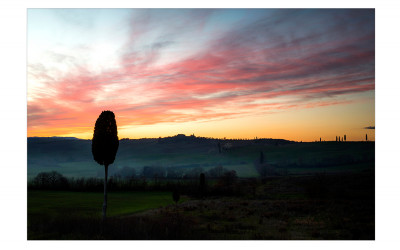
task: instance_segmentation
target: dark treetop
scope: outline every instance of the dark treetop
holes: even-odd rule
[[[92,153],[95,161],[101,165],[108,165],[113,163],[118,149],[119,143],[118,138],[117,127],[114,113],[111,111],[103,111],[100,115],[96,121],[94,131],[92,142]]]

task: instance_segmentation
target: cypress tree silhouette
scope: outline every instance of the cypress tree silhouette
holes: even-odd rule
[[[264,155],[262,151],[260,151],[260,154],[259,163],[262,164],[264,163]]]
[[[92,142],[92,153],[95,161],[100,165],[104,165],[105,169],[104,190],[103,216],[103,222],[106,218],[107,200],[107,184],[108,166],[114,162],[117,151],[119,145],[117,127],[114,113],[111,111],[102,111],[102,112],[96,121],[94,131]]]
[[[346,141],[346,135],[344,135],[344,141]]]
[[[368,138],[366,133],[366,141],[368,141]]]
[[[337,139],[338,139],[336,135],[336,141],[337,143]]]

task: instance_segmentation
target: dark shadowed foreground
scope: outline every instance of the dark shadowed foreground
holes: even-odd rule
[[[57,197],[57,191],[45,200],[39,202],[40,192],[44,190],[28,191],[28,239],[128,239],[152,240],[173,239],[228,239],[261,240],[312,239],[375,240],[375,181],[373,165],[370,170],[353,173],[331,174],[320,174],[305,176],[278,176],[259,179],[238,179],[228,185],[231,190],[228,196],[213,191],[222,182],[209,183],[205,198],[201,199],[198,195],[186,195],[176,206],[172,201],[172,192],[167,193],[170,200],[162,204],[154,204],[157,208],[135,213],[112,212],[107,221],[107,226],[103,228],[100,214],[86,213],[92,208],[86,207],[64,207],[59,212],[49,211],[41,213],[40,205],[51,204]],[[119,197],[116,193],[110,192],[110,199]],[[152,195],[152,191],[147,191],[148,195]],[[123,211],[122,205],[117,208]]]

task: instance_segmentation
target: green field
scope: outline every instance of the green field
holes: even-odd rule
[[[100,217],[102,212],[103,193],[75,192],[47,191],[28,191],[28,216],[46,216],[50,217],[55,216],[61,216],[64,214],[81,216]],[[114,216],[130,214],[150,209],[159,208],[173,203],[171,192],[108,192],[108,199],[107,216]]]

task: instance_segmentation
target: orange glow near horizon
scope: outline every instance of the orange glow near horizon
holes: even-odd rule
[[[119,116],[116,112],[119,139],[126,138],[136,139],[143,138],[153,138],[173,136],[177,134],[195,135],[201,137],[236,139],[268,138],[307,142],[323,140],[328,141],[334,141],[337,136],[343,137],[346,133],[347,141],[364,141],[366,133],[370,141],[375,141],[375,130],[362,128],[359,124],[374,124],[374,115],[368,116],[364,113],[373,112],[374,102],[368,104],[362,103],[361,104],[341,105],[295,110],[290,110],[273,114],[225,119],[210,121],[184,122],[143,125],[123,125],[119,123]],[[42,130],[36,130],[28,131],[28,137],[36,136],[43,137],[59,136],[70,137],[75,137],[83,139],[91,139],[93,135],[93,127],[87,126],[88,127],[58,128],[49,128]],[[96,119],[93,115],[93,126]],[[369,117],[369,119],[364,119],[364,117]]]

